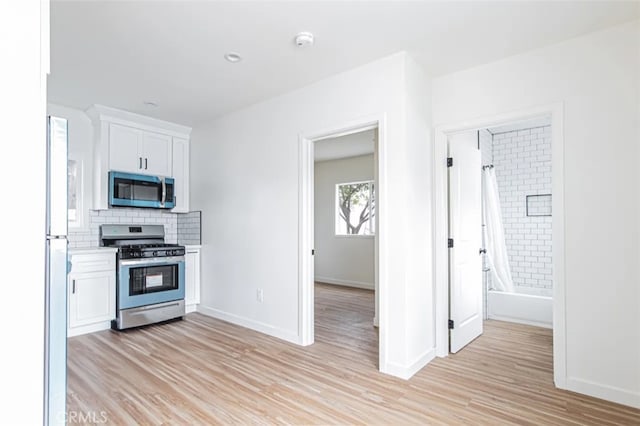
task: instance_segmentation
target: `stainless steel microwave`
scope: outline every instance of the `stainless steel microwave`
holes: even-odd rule
[[[169,178],[113,171],[109,171],[109,207],[133,207],[148,208],[171,209],[175,207],[175,184],[173,178]]]

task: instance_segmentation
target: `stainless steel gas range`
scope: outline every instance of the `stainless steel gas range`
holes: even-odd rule
[[[185,293],[185,246],[164,243],[164,225],[118,225],[114,224],[100,226],[100,245],[118,247],[116,272],[117,282],[116,289],[117,317],[112,323],[112,328],[120,330],[178,318],[185,315],[184,297]]]

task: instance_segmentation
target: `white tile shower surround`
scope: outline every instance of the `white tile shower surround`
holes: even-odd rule
[[[498,185],[507,247],[514,284],[517,288],[521,288],[523,293],[531,293],[527,288],[540,289],[535,293],[543,294],[552,288],[552,216],[526,216],[526,197],[532,195],[551,194],[551,126],[535,128],[496,134],[493,135],[493,159]],[[530,213],[550,213],[549,198],[530,198]]]
[[[99,243],[99,228],[101,224],[160,224],[165,226],[165,240],[170,243],[193,244],[200,244],[200,212],[195,212],[184,214],[177,214],[158,210],[144,209],[123,209],[97,210],[89,210],[89,227],[78,230],[69,229],[69,248],[78,248],[96,247]]]

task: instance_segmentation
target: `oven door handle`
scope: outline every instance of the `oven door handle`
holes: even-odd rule
[[[158,264],[169,264],[182,262],[186,261],[184,256],[170,256],[172,257],[150,258],[136,259],[132,259],[120,260],[119,263],[122,266],[157,265]]]

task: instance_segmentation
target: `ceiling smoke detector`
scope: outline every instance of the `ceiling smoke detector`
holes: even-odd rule
[[[242,60],[242,58],[239,53],[233,52],[229,52],[225,54],[224,57],[227,61],[232,63],[236,63]]]
[[[308,32],[301,32],[297,34],[295,38],[295,42],[296,46],[301,47],[309,46],[313,45],[314,41],[314,37],[312,33]]]

